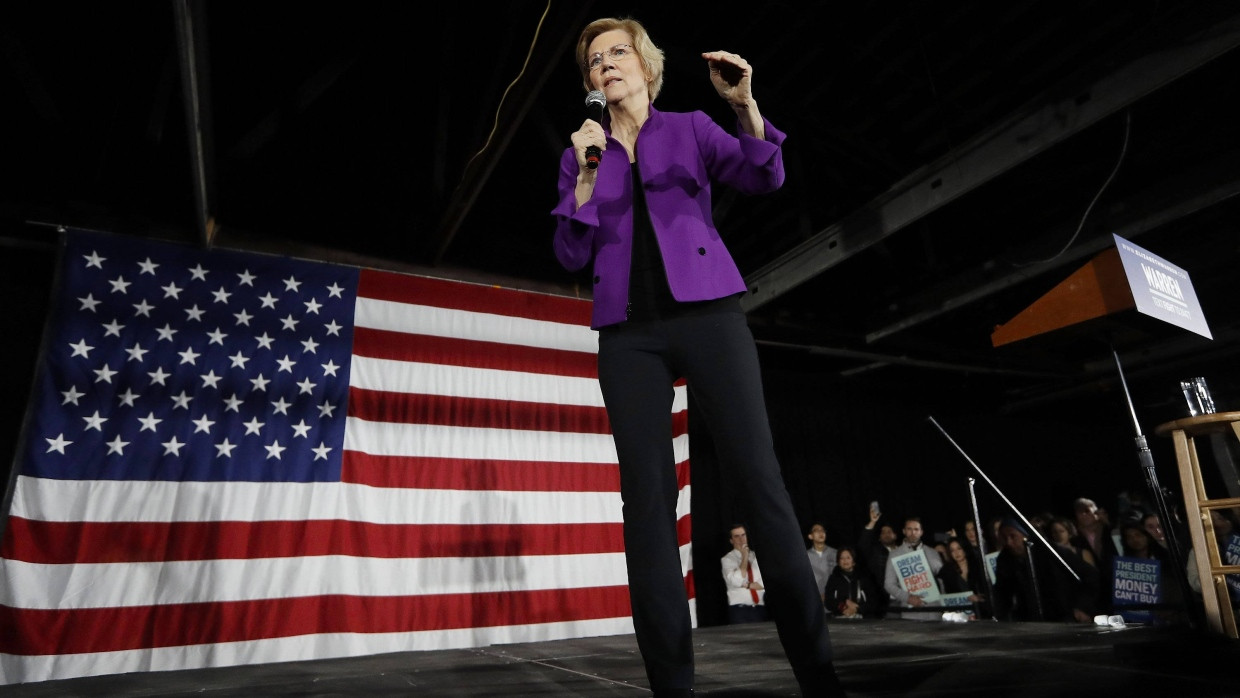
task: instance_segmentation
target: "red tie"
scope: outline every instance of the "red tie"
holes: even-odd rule
[[[753,563],[752,560],[747,568],[748,579],[750,583],[749,589],[754,603],[756,606],[760,601],[758,591],[752,588],[752,584],[754,580]]]

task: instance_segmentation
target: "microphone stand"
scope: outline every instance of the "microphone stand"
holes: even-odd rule
[[[1134,443],[1137,449],[1138,459],[1145,474],[1147,489],[1157,508],[1158,515],[1162,522],[1168,551],[1181,589],[1185,590],[1184,597],[1185,606],[1193,625],[1199,625],[1199,620],[1196,616],[1197,607],[1190,603],[1190,597],[1185,558],[1180,547],[1168,506],[1158,479],[1152,455],[1145,436],[1142,432],[1124,374],[1118,353],[1111,347],[1122,389],[1127,402],[1135,433]],[[1196,515],[1193,511],[1187,515]]]
[[[995,597],[993,584],[990,574],[989,564],[986,558],[987,554],[986,546],[981,523],[975,490],[976,479],[969,477],[968,482],[973,517],[975,534],[981,554],[982,575],[986,583],[991,620],[997,621],[996,615],[994,611],[994,601]]]
[[[1072,576],[1080,583],[1081,578],[1046,539],[1041,533],[1008,498],[955,441],[938,423],[931,415],[927,418],[961,454],[986,481],[990,486],[1025,524],[1028,531],[1037,537]],[[981,534],[979,530],[979,542]]]
[[[1045,615],[1037,571],[1033,555],[1033,549],[1034,545],[1033,541],[1026,539],[1024,543],[1026,550],[1026,557],[1030,572],[1034,593],[1037,618],[1040,621],[1045,621]]]

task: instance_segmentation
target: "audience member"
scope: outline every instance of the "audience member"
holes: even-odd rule
[[[1233,539],[1240,534],[1240,526],[1237,525],[1234,510],[1209,509],[1209,515],[1220,558],[1224,565],[1240,565],[1240,556],[1233,552],[1229,552]],[[1192,547],[1187,556],[1186,574],[1189,587],[1198,594],[1202,594],[1202,586],[1197,566],[1197,554],[1206,555],[1206,551],[1199,551]],[[1240,602],[1240,575],[1225,575],[1233,604]]]
[[[1047,537],[1051,542],[1071,548],[1087,563],[1097,566],[1092,552],[1086,548],[1080,548],[1076,545],[1079,541],[1079,533],[1072,520],[1062,517],[1054,517],[1048,529],[1049,533]]]
[[[948,555],[937,576],[942,593],[949,594],[972,592],[968,598],[979,616],[989,616],[990,612],[985,593],[986,585],[983,568],[971,556],[967,548],[968,543],[952,537],[947,544]]]
[[[956,536],[954,530],[949,532],[952,538],[957,538],[964,548],[969,557],[970,562],[979,570],[986,570],[985,553],[997,553],[997,548],[987,541],[987,548],[983,550],[979,537],[979,530],[974,520],[966,520],[963,525],[964,536],[963,540]]]
[[[1074,516],[1078,534],[1072,544],[1074,548],[1090,551],[1094,559],[1093,563],[1103,576],[1109,575],[1118,550],[1111,536],[1110,525],[1105,510],[1099,508],[1094,501],[1087,498],[1078,498],[1074,503]],[[1099,613],[1109,613],[1111,604],[1111,592],[1103,585],[1098,585],[1095,607]]]
[[[1084,562],[1068,547],[1056,546],[1055,552],[1072,569],[1071,573],[1041,541],[1034,539],[1031,547],[1026,546],[1031,537],[1024,524],[1014,519],[1004,519],[999,532],[1005,544],[998,557],[993,604],[997,619],[1020,621],[1064,621],[1091,622],[1096,608],[1098,581],[1097,570]]]
[[[1157,559],[1161,561],[1169,560],[1169,555],[1158,541],[1145,527],[1142,522],[1134,522],[1124,523],[1121,529],[1121,538],[1124,556],[1147,559]]]
[[[1167,543],[1165,533],[1158,513],[1150,513],[1145,515],[1142,521],[1142,526],[1163,548],[1167,548]]]
[[[1049,538],[1048,531],[1048,526],[1055,517],[1051,513],[1043,511],[1035,513],[1029,517],[1029,523],[1033,525],[1043,536]]]
[[[902,543],[889,551],[889,558],[894,557],[920,549],[924,551],[931,573],[936,576],[943,565],[943,561],[938,552],[927,546],[922,545],[922,525],[919,517],[910,517],[905,520],[903,531],[904,538]],[[925,604],[919,596],[909,594],[904,588],[894,567],[887,564],[884,579],[884,588],[892,604],[896,604],[918,608]]]
[[[1158,560],[1160,564],[1160,576],[1161,603],[1153,609],[1159,623],[1187,623],[1187,610],[1184,605],[1185,599],[1179,577],[1171,567],[1171,554],[1146,528],[1143,519],[1126,522],[1121,528],[1122,553],[1124,557]],[[1113,575],[1104,575],[1103,578],[1113,578]]]
[[[824,600],[827,610],[834,615],[847,618],[878,617],[881,613],[880,598],[874,583],[865,570],[856,565],[854,550],[848,547],[842,547],[837,553],[837,564],[827,582]]]
[[[739,524],[730,528],[730,539],[733,549],[721,558],[721,569],[727,590],[729,623],[734,624],[765,621],[768,617],[764,599],[765,592],[762,577],[755,554],[749,549],[746,528]]]
[[[826,536],[825,527],[820,523],[813,523],[807,537],[811,544],[807,551],[821,599],[825,592],[826,583],[837,563],[837,552],[835,548],[826,545]]]
[[[881,517],[879,510],[871,507],[869,520],[862,530],[858,540],[857,550],[865,563],[865,567],[874,580],[885,580],[890,551],[896,546],[896,534],[890,525],[876,526]],[[885,608],[889,601],[885,589],[880,585],[878,590],[880,606]]]
[[[980,559],[981,553],[981,544],[979,539],[977,525],[973,520],[966,520],[963,525],[964,537],[964,541],[967,545],[966,550]]]
[[[1004,517],[993,517],[988,520],[986,529],[987,541],[987,548],[989,552],[999,552],[1003,547],[1003,543],[1000,539],[999,533],[999,529]]]

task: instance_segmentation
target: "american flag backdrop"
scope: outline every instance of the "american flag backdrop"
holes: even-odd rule
[[[0,684],[114,673],[209,667],[631,633],[624,563],[617,465],[595,372],[596,335],[589,327],[589,302],[555,296],[257,254],[195,248],[72,230],[64,236],[59,275],[38,373],[17,454],[0,554]],[[687,413],[681,384],[674,405],[682,562],[691,596]]]

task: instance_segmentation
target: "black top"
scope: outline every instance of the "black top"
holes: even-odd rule
[[[986,594],[985,581],[982,576],[982,570],[970,559],[967,579],[961,575],[960,570],[954,559],[946,559],[938,575],[943,593],[951,594],[953,593],[972,592],[976,594]]]
[[[671,293],[660,248],[651,222],[639,169],[636,162],[631,164],[633,196],[633,229],[629,291],[629,301],[626,314],[629,321],[644,321],[670,319],[675,317],[730,310],[740,313],[739,294],[715,300],[688,302],[678,302]]]
[[[837,565],[826,583],[824,593],[824,605],[829,612],[835,615],[841,615],[845,601],[850,600],[858,604],[861,617],[878,617],[882,604],[877,587],[871,579],[863,570],[854,568],[853,572],[846,572]]]
[[[1036,544],[1028,555],[1016,555],[1006,548],[1000,552],[997,562],[993,605],[997,619],[1023,621],[1074,621],[1073,609],[1077,609],[1092,617],[1096,611],[1095,601],[1098,595],[1099,581],[1098,570],[1085,562],[1069,547],[1056,545],[1056,550],[1080,580],[1074,578],[1043,544]]]

